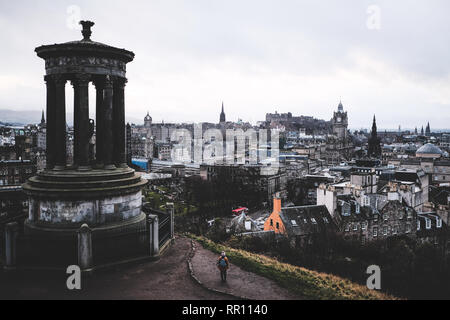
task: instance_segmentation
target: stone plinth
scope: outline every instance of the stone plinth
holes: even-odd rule
[[[46,170],[31,178],[23,186],[24,192],[28,195],[30,200],[28,220],[26,226],[26,232],[35,234],[40,232],[45,233],[55,230],[61,229],[74,232],[80,228],[82,224],[86,223],[92,228],[128,221],[140,216],[142,204],[142,187],[148,182],[142,178],[129,167],[110,170],[103,170],[97,169],[88,171],[70,170],[59,171],[53,170]]]

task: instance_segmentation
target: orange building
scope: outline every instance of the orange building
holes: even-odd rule
[[[286,234],[286,229],[284,225],[280,215],[281,211],[281,199],[278,197],[274,197],[273,202],[273,211],[264,224],[264,231],[274,231],[275,233]]]
[[[273,211],[264,224],[264,231],[272,231],[276,234],[285,236],[289,238],[292,246],[302,246],[306,244],[312,245],[316,239],[327,239],[329,233],[337,230],[336,226],[325,205],[320,205],[296,206],[282,208],[280,197],[275,196],[273,206]]]

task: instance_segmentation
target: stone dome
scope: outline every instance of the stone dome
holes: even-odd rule
[[[435,145],[430,143],[428,143],[420,147],[416,152],[416,156],[421,156],[442,155],[443,153],[441,149]]]

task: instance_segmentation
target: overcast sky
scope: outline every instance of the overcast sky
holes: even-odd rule
[[[329,0],[325,1],[279,0],[224,0],[72,1],[2,1],[0,5],[0,71],[0,109],[39,110],[45,107],[44,62],[33,52],[36,46],[81,39],[80,31],[72,27],[79,7],[82,19],[94,21],[92,40],[134,51],[137,58],[127,66],[126,111],[129,119],[142,119],[149,110],[154,122],[218,122],[221,102],[224,101],[227,120],[235,121],[239,118],[254,123],[265,118],[265,112],[291,112],[295,115],[307,115],[329,120],[341,99],[349,115],[350,128],[370,127],[374,113],[380,128],[419,128],[429,121],[432,128],[450,128],[450,4],[449,0],[403,1]],[[70,109],[72,92],[67,90]]]

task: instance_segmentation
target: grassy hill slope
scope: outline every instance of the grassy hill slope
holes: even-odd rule
[[[349,280],[333,275],[314,271],[284,263],[272,258],[242,250],[239,250],[216,243],[206,238],[193,235],[188,235],[192,238],[200,243],[207,249],[217,253],[225,250],[232,264],[237,265],[243,269],[252,272],[270,279],[298,295],[307,299],[326,300],[330,299],[347,300],[387,300],[396,299],[395,297],[373,290],[359,284],[354,283]]]

